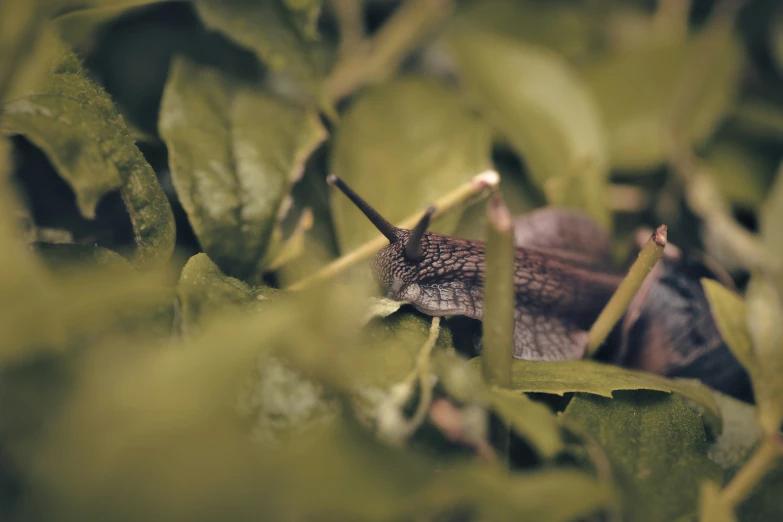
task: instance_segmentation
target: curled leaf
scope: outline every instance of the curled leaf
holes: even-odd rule
[[[173,214],[169,203],[154,172],[135,144],[121,116],[104,90],[88,78],[75,55],[62,46],[60,56],[55,67],[50,71],[42,88],[7,104],[0,123],[0,130],[23,135],[44,151],[61,175],[73,187],[81,213],[88,218],[94,218],[96,205],[105,194],[119,188],[132,223],[137,247],[134,262],[139,268],[148,268],[169,260],[174,248],[175,228]]]

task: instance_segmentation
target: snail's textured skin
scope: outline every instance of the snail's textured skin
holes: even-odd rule
[[[586,348],[588,331],[622,280],[622,274],[612,270],[609,258],[610,242],[607,233],[589,217],[576,211],[549,207],[518,217],[514,221],[516,245],[514,357],[529,360],[581,359]],[[620,364],[667,376],[696,377],[719,390],[744,400],[751,400],[749,379],[744,369],[733,356],[717,330],[698,278],[711,276],[704,267],[669,244],[660,263],[653,269],[605,347],[603,357]],[[482,321],[485,260],[485,243],[425,232],[434,208],[430,207],[413,230],[400,229],[392,225],[335,175],[330,175],[326,180],[341,189],[391,243],[376,254],[372,266],[375,277],[389,298],[408,302],[423,313],[435,316],[461,315]],[[653,234],[652,238],[662,245],[666,242]],[[639,239],[643,242],[651,236],[645,232]]]
[[[572,359],[582,356],[586,345],[586,332],[621,281],[621,276],[613,272],[575,263],[550,252],[518,248],[516,255],[515,285],[516,289],[516,320],[514,356],[521,359],[544,360]],[[410,302],[421,312],[431,315],[461,315],[483,320],[483,295],[485,260],[485,248],[483,242],[458,239],[434,233],[425,233],[421,240],[422,257],[412,262],[403,253],[411,231],[399,230],[397,239],[379,251],[373,262],[373,273],[389,298]]]

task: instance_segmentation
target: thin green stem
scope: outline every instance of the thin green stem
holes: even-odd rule
[[[747,498],[752,491],[780,459],[783,455],[783,442],[778,434],[764,436],[760,445],[752,456],[721,492],[721,502],[729,509],[733,511],[741,502]]]
[[[389,242],[382,234],[378,234],[375,238],[365,243],[354,250],[335,260],[311,276],[293,284],[287,288],[293,291],[300,290],[314,283],[328,279],[341,273],[353,266],[370,258]],[[436,210],[432,217],[434,219],[454,208],[459,208],[499,184],[499,175],[494,171],[485,171],[455,189],[434,202]],[[413,228],[421,217],[421,212],[416,212],[397,225],[401,228]]]
[[[362,42],[355,51],[339,60],[325,81],[324,90],[326,97],[334,102],[338,101],[362,86],[368,83],[381,81],[392,74],[407,55],[420,43],[421,39],[447,16],[451,8],[451,0],[407,0],[371,40]]]
[[[500,195],[496,193],[491,198],[487,206],[486,267],[485,275],[483,337],[483,346],[482,355],[484,375],[489,384],[507,388],[511,386],[511,363],[514,339],[514,288],[515,252],[513,226],[513,221],[505,204]]]
[[[341,57],[346,57],[358,47],[364,43],[366,37],[365,26],[363,18],[363,4],[362,0],[331,0],[330,4],[338,25],[340,40],[339,49]]]
[[[642,249],[633,265],[591,328],[588,334],[588,344],[585,357],[591,357],[598,349],[623,315],[646,278],[662,255],[667,241],[667,229],[665,225],[661,225],[652,235]]]
[[[509,388],[511,384],[511,366],[514,341],[515,291],[514,279],[515,269],[515,251],[513,221],[509,212],[499,193],[495,193],[488,202],[487,213],[486,267],[485,274],[482,365],[485,378],[488,383],[503,388]],[[504,457],[507,465],[510,449],[510,427],[498,421],[494,444],[500,455]]]

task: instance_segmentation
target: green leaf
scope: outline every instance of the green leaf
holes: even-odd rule
[[[466,108],[456,93],[431,80],[407,77],[364,91],[347,111],[336,132],[331,171],[342,178],[388,220],[394,224],[416,212],[422,211],[435,199],[488,168],[490,164],[490,134],[488,128]],[[332,193],[332,209],[340,248],[344,253],[379,234],[355,206],[341,194]],[[459,211],[435,220],[432,229],[444,233],[452,233],[460,216]]]
[[[770,50],[773,57],[779,73],[783,71],[783,10],[779,6],[775,11],[770,24],[768,32],[771,41],[770,44]]]
[[[606,191],[609,167],[608,144],[598,107],[581,79],[563,58],[549,50],[483,31],[473,29],[465,23],[453,30],[449,41],[457,59],[461,81],[489,122],[506,137],[523,159],[531,175],[552,204],[576,207],[586,211],[605,225],[609,225]]]
[[[77,58],[63,47],[61,58],[49,74],[44,88],[7,104],[0,125],[0,131],[24,135],[45,153],[61,175],[73,187],[82,216],[94,218],[96,205],[106,193],[120,188],[125,205],[129,212],[137,246],[134,263],[138,268],[147,268],[169,260],[174,248],[175,228],[172,210],[154,172],[135,144],[122,118],[104,90],[87,78]]]
[[[693,56],[700,51],[698,37],[687,42],[649,44],[611,55],[582,69],[583,77],[594,95],[607,126],[612,166],[617,169],[647,169],[660,165],[666,157],[665,133],[668,129],[671,108],[678,83],[693,62]],[[714,67],[703,91],[693,98],[696,103],[690,108],[687,136],[694,145],[703,145],[710,137],[733,103],[741,73],[743,56],[739,41],[733,38],[721,54],[720,62]]]
[[[415,367],[419,350],[428,338],[431,323],[431,319],[408,308],[381,318],[372,319],[362,331],[366,353],[375,361],[373,369],[361,376],[361,380],[366,386],[386,387],[400,381]],[[442,322],[440,332],[435,346],[435,350],[453,350],[452,334],[446,324]]]
[[[516,433],[529,442],[541,456],[547,459],[552,458],[563,449],[563,445],[557,420],[554,414],[547,406],[529,399],[526,395],[499,388],[491,388],[487,396],[490,406]]]
[[[710,309],[719,331],[734,355],[755,382],[759,371],[746,321],[746,303],[741,297],[724,286],[718,281],[702,278],[701,282],[710,305]]]
[[[127,274],[131,274],[133,269],[126,259],[112,250],[96,246],[73,244],[38,243],[34,245],[35,250],[42,258],[47,267],[57,272],[64,273],[85,268],[85,265],[114,268],[119,271],[124,270]]]
[[[778,169],[776,178],[761,209],[759,226],[761,235],[765,245],[771,252],[779,258],[783,256],[783,239],[781,239],[780,229],[783,225],[783,162]]]
[[[753,147],[748,144],[722,139],[711,145],[705,156],[705,160],[709,168],[708,173],[714,180],[720,191],[730,203],[748,208],[758,208],[764,200],[775,172],[775,162],[757,147]],[[737,179],[742,179],[743,183],[737,183]]]
[[[96,45],[100,43],[100,36],[99,29],[116,20],[135,8],[139,8],[152,4],[165,2],[165,0],[101,0],[90,2],[90,7],[73,10],[55,18],[51,23],[61,38],[81,54],[93,53]]]
[[[589,51],[591,40],[597,36],[596,26],[593,22],[586,6],[578,4],[517,2],[513,0],[483,0],[479,2],[470,2],[458,5],[458,10],[454,18],[456,23],[468,22],[472,26],[530,43],[550,48],[570,59],[585,55]]]
[[[292,2],[280,0],[264,0],[260,1],[246,0],[200,0],[195,2],[195,7],[204,24],[210,29],[219,31],[239,45],[252,51],[274,72],[286,71],[294,78],[300,81],[317,100],[321,101],[320,84],[325,69],[322,58],[318,55],[319,48],[313,47],[312,42],[317,36],[315,24],[319,7],[310,2],[308,6],[301,2],[295,2],[295,8],[289,7]]]
[[[177,288],[180,310],[180,320],[181,328],[185,331],[222,312],[225,313],[231,309],[247,305],[253,301],[253,293],[250,286],[239,280],[225,275],[219,269],[206,254],[202,253],[190,258],[182,270]]]
[[[758,364],[758,373],[753,377],[754,397],[759,409],[759,422],[766,433],[779,433],[783,420],[783,356],[783,305],[779,291],[778,281],[769,276],[758,274],[753,275],[748,285],[746,297],[746,319],[753,345],[755,358]]]
[[[713,432],[717,434],[721,432],[721,419],[719,409],[708,387],[694,381],[670,379],[653,374],[589,360],[557,361],[530,361],[516,359],[512,360],[512,384],[511,389],[517,392],[536,393],[545,393],[557,395],[574,392],[587,393],[609,398],[614,397],[613,392],[621,390],[649,390],[676,393],[698,405],[703,412],[705,421]],[[480,356],[471,360],[475,367],[480,367]]]
[[[677,396],[645,391],[641,392],[619,392],[614,399],[590,395],[577,394],[563,413],[565,418],[580,425],[604,450],[612,466],[615,481],[623,491],[623,504],[624,518],[637,522],[673,520],[680,516],[696,514],[700,484],[706,479],[722,483],[722,473],[719,467],[707,458],[706,435],[701,421]]]
[[[173,66],[164,93],[159,124],[160,132],[169,149],[169,159],[175,188],[203,249],[227,273],[241,277],[258,277],[263,269],[261,265],[279,219],[285,198],[289,195],[292,185],[301,175],[305,161],[326,136],[315,112],[288,104],[252,86],[237,82],[213,69],[199,66],[186,59],[178,59]]]
[[[699,520],[702,522],[737,522],[737,518],[734,515],[731,510],[721,503],[720,498],[720,486],[714,482],[710,481],[706,481],[701,484],[699,499]]]
[[[723,430],[719,437],[710,446],[708,456],[726,472],[727,479],[739,469],[747,460],[753,451],[759,440],[761,433],[757,422],[755,406],[718,392],[712,392],[719,406],[723,423]]]
[[[744,502],[739,506],[738,511],[739,519],[743,522],[764,522],[783,519],[783,503],[781,503],[781,491],[783,491],[783,466],[778,459],[778,465],[774,468],[760,481],[759,485],[755,488]]]

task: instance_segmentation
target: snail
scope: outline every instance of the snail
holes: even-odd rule
[[[610,257],[610,240],[605,230],[587,215],[572,209],[546,207],[514,218],[514,231],[516,254],[514,280],[516,301],[513,358],[544,361],[581,359],[585,354],[589,329],[624,278],[624,271],[613,266]],[[750,381],[744,369],[734,357],[719,333],[700,283],[700,277],[720,277],[673,245],[667,245],[664,256],[650,275],[601,351],[600,357],[614,363],[667,376],[693,377],[722,392],[744,400],[751,400]],[[430,206],[412,230],[395,227],[336,175],[330,174],[326,181],[341,190],[389,241],[373,258],[371,266],[373,276],[388,298],[409,303],[422,313],[432,316],[463,316],[482,321],[485,256],[485,243],[426,231],[435,207]]]

